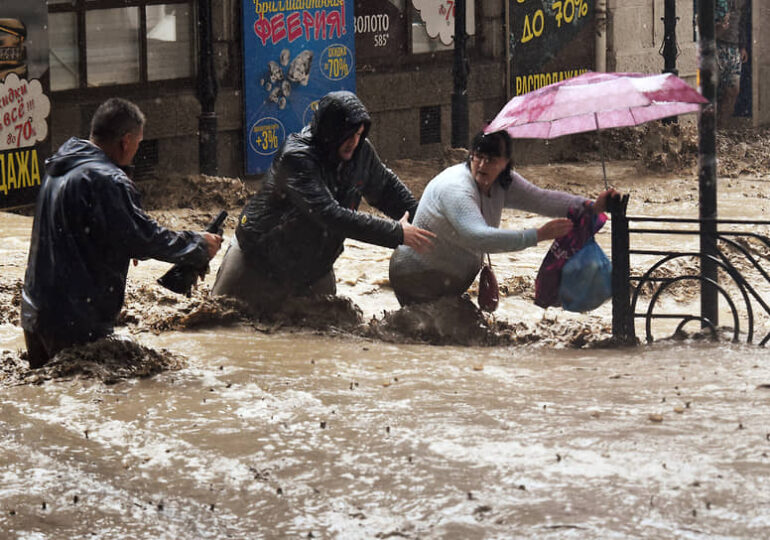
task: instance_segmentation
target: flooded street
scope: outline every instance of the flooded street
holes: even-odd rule
[[[523,252],[491,256],[505,293],[494,319],[513,326],[523,345],[463,346],[381,341],[360,333],[240,323],[180,331],[143,321],[142,316],[163,322],[182,308],[153,282],[169,265],[149,260],[130,270],[126,322],[117,332],[159,352],[165,349],[178,363],[153,377],[110,380],[79,374],[44,379],[27,373],[17,351],[23,348],[17,297],[26,262],[31,218],[0,212],[2,270],[0,335],[5,383],[0,388],[0,537],[5,538],[513,538],[763,538],[770,526],[770,351],[754,345],[664,340],[633,348],[609,349],[582,346],[609,336],[611,305],[583,315],[533,306],[533,282],[548,243]],[[339,293],[355,301],[367,323],[399,308],[387,281],[388,250],[349,241],[336,267]],[[617,188],[631,194],[630,215],[697,217],[697,180],[640,176],[628,162],[609,163]],[[727,180],[720,194],[720,216],[763,219],[770,186],[766,172]],[[565,176],[581,180],[564,188],[596,194],[602,169],[594,163],[522,169],[523,175],[552,188]],[[537,216],[505,213],[504,227],[534,226],[543,222]],[[697,246],[697,237],[650,239],[659,247]],[[597,240],[609,252],[609,225]],[[692,300],[686,293],[666,300],[678,305]],[[211,264],[215,273],[225,250]],[[578,343],[574,335],[591,336]],[[224,235],[232,237],[232,221]]]
[[[300,333],[265,336],[246,330],[227,329],[142,339],[146,344],[171,348],[190,358],[186,369],[108,386],[93,380],[67,380],[3,389],[0,458],[3,464],[0,526],[10,538],[98,536],[104,538],[338,537],[343,538],[669,537],[714,536],[760,538],[770,528],[770,445],[768,352],[750,346],[663,344],[631,350],[581,351],[540,348],[467,348],[391,345],[353,339],[332,339]]]

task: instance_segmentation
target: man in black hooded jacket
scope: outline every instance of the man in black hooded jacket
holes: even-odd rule
[[[220,247],[222,237],[209,233],[175,232],[162,227],[142,210],[137,190],[122,168],[130,165],[143,137],[144,115],[135,104],[118,98],[112,98],[103,103],[93,115],[90,140],[71,138],[60,147],[57,153],[46,161],[46,176],[37,201],[28,262],[22,294],[21,317],[31,368],[41,367],[60,350],[75,344],[90,342],[110,334],[123,303],[129,260],[153,258],[169,262],[204,266]]]
[[[234,241],[225,256],[212,291],[212,295],[226,295],[244,300],[256,315],[276,312],[287,297],[337,293],[333,265],[342,252],[345,237],[392,248],[405,243],[418,251],[429,250],[434,234],[410,224],[418,203],[398,177],[381,162],[367,136],[372,120],[361,101],[351,91],[330,92],[321,99],[312,123],[300,132],[289,135],[277,153],[260,191],[248,201],[241,214]],[[392,219],[386,219],[357,211],[362,198]]]

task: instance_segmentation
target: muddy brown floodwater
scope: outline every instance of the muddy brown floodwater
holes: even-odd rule
[[[68,351],[42,370],[26,370],[18,308],[31,224],[31,217],[0,212],[0,350],[0,537],[5,538],[509,538],[764,538],[770,528],[770,352],[753,345],[664,339],[634,348],[602,348],[610,332],[610,305],[584,315],[533,306],[533,278],[548,246],[492,257],[504,294],[495,317],[480,316],[469,300],[401,311],[387,283],[388,250],[350,241],[336,266],[340,299],[295,307],[273,320],[250,321],[237,301],[215,302],[207,297],[213,275],[189,298],[172,294],[154,283],[169,265],[149,260],[130,270],[126,306],[115,338]],[[696,217],[698,196],[692,153],[692,132],[634,132],[614,140],[607,171],[614,186],[631,195],[630,215]],[[738,132],[721,139],[720,216],[764,219],[770,191],[768,136]],[[187,178],[144,187],[150,212],[168,226],[199,228],[223,206],[231,211],[225,234],[230,239],[238,210],[252,188],[232,178]],[[594,161],[520,167],[523,174],[540,185],[595,195],[601,189],[601,166]],[[391,164],[418,192],[445,161],[402,161]],[[691,289],[681,286],[663,300],[678,308],[699,301]],[[504,227],[534,226],[543,222],[536,215],[505,213]],[[697,246],[697,240],[665,235],[651,242],[658,247]],[[609,251],[609,227],[598,235],[599,244]],[[770,329],[769,320],[756,321],[762,336]],[[644,258],[631,260],[636,269],[650,264]],[[755,246],[758,257],[765,263],[768,253]],[[211,264],[215,273],[222,253]]]

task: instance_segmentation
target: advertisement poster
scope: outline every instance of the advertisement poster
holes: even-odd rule
[[[49,123],[50,112],[47,26],[47,8],[45,0],[5,0],[0,8],[0,208],[16,207],[34,203],[44,174],[44,159],[50,154]]]
[[[277,150],[287,136],[310,123],[319,99],[328,92],[336,90],[347,90],[355,92],[355,61],[353,0],[244,0],[243,8],[244,40],[244,77],[246,174],[260,174],[268,169]]]
[[[511,90],[514,97],[537,89],[543,86],[579,75],[594,68],[594,0],[509,0],[509,17],[511,60]]]
[[[356,56],[359,63],[372,59],[392,58],[400,60],[407,52],[407,35],[404,10],[400,9],[390,0],[355,0],[355,38]]]

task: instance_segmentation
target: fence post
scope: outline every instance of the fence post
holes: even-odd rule
[[[718,272],[714,259],[718,254],[716,246],[717,227],[716,220],[718,218],[716,132],[717,92],[718,67],[715,34],[715,0],[700,0],[698,6],[699,38],[699,70],[701,93],[710,102],[702,107],[698,118],[699,144],[699,203],[700,231],[701,275],[704,279],[701,283],[701,317],[718,327],[719,297],[717,289],[712,283],[718,283]],[[704,328],[708,325],[703,321]]]
[[[664,18],[663,16],[664,29],[663,44],[661,53],[664,60],[664,66],[663,73],[671,73],[678,76],[679,73],[676,67],[676,60],[679,53],[679,48],[677,42],[676,29],[678,18],[676,15],[676,0],[665,0],[664,7]],[[678,118],[675,116],[671,117],[665,118],[661,121],[665,124],[678,123]]]
[[[199,173],[209,175],[216,175],[218,171],[217,160],[217,114],[215,110],[218,88],[214,65],[212,19],[212,0],[199,0],[198,5],[197,20],[199,37],[198,58],[197,97],[201,105],[201,113],[199,117]]]
[[[628,202],[628,195],[612,197],[608,202],[608,210],[611,216],[612,230],[611,236],[612,242],[611,252],[612,262],[612,338],[615,343],[622,345],[635,345],[636,341],[633,314],[630,303],[630,288],[629,223],[626,214]]]
[[[452,117],[451,134],[451,145],[456,148],[468,148],[469,126],[468,97],[467,87],[469,67],[466,46],[467,37],[466,30],[466,0],[459,0],[454,3],[455,18],[454,31],[453,91],[451,97],[451,113]]]

